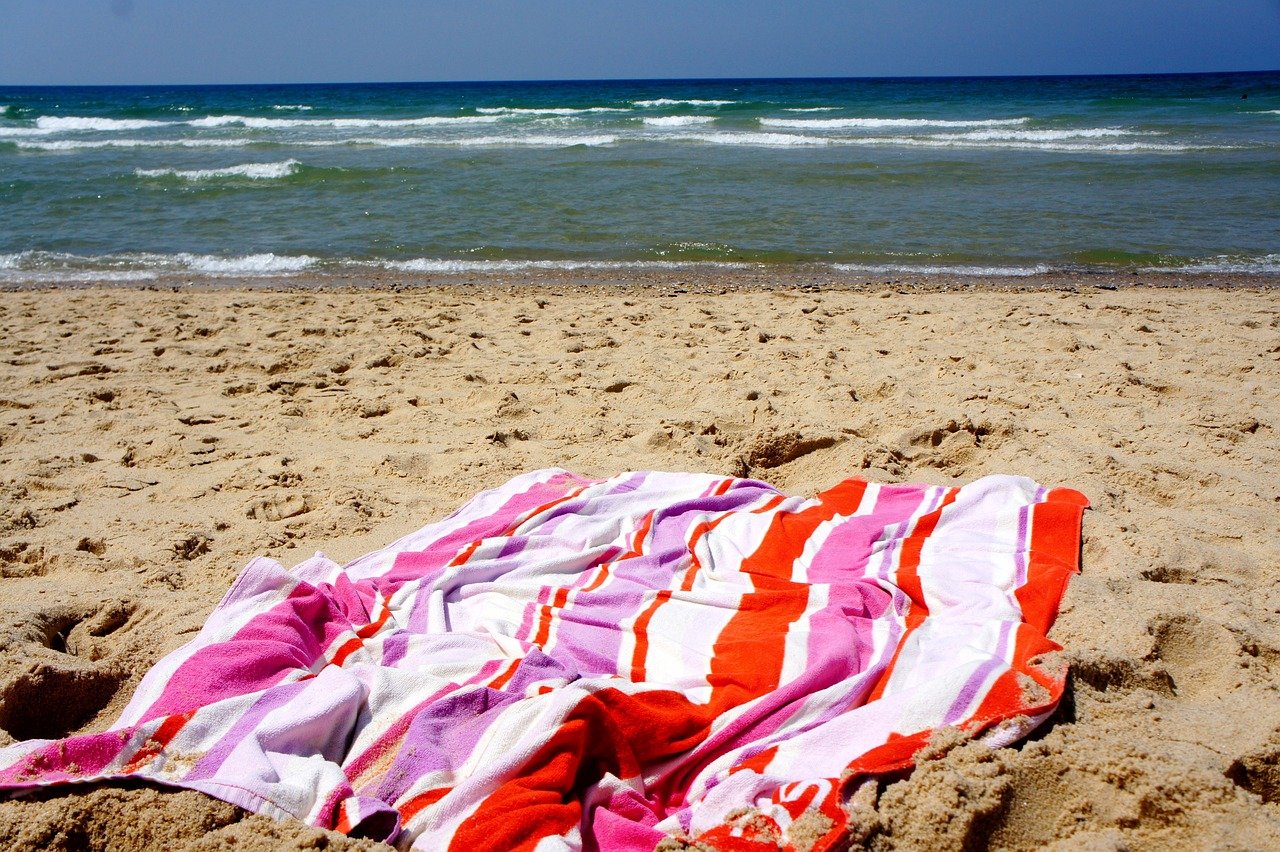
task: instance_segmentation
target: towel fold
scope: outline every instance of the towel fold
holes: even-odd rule
[[[651,849],[668,837],[736,849],[839,849],[846,827],[845,801],[860,778],[904,768],[939,728],[958,727],[997,746],[1014,742],[1050,715],[1062,695],[1066,669],[1046,635],[1078,560],[1084,496],[1068,489],[1046,489],[1022,477],[992,476],[962,487],[879,485],[851,478],[814,498],[787,497],[759,481],[680,473],[634,472],[600,482],[556,469],[528,473],[473,499],[448,518],[342,567],[319,555],[289,570],[263,557],[247,565],[194,640],[156,663],[110,731],[55,741],[26,741],[0,751],[0,789],[127,777],[198,790],[252,810],[419,849]]]

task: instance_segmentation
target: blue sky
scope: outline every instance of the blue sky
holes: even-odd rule
[[[794,0],[790,2],[707,0],[624,2],[613,0],[159,0],[0,0],[0,84],[200,83],[725,77],[966,75],[1171,72],[1280,69],[1280,0],[954,0]]]

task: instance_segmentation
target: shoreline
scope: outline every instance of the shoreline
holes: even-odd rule
[[[630,469],[690,470],[763,479],[790,494],[812,494],[852,475],[875,481],[950,484],[1002,472],[1083,491],[1094,505],[1084,518],[1083,573],[1073,578],[1050,638],[1063,645],[1072,670],[1068,698],[1028,741],[997,750],[952,744],[904,779],[886,779],[858,813],[877,848],[1039,848],[1050,845],[1264,848],[1280,845],[1280,541],[1272,532],[1280,501],[1280,278],[1055,275],[998,282],[891,277],[836,281],[768,270],[756,276],[586,275],[291,277],[287,283],[3,288],[0,299],[0,685],[0,748],[16,739],[106,730],[153,662],[192,637],[248,559],[263,554],[291,567],[318,549],[345,563],[449,513],[474,494],[526,471],[559,465],[595,477]],[[124,784],[46,789],[24,800],[0,800],[0,847],[46,849],[60,836],[92,837],[115,849],[239,843],[238,848],[375,848],[293,822],[276,823],[199,795]]]
[[[836,292],[870,292],[889,287],[925,292],[945,292],[953,290],[987,290],[1026,292],[1094,288],[1104,290],[1139,287],[1156,288],[1280,289],[1280,273],[1091,271],[1054,271],[1013,275],[889,272],[878,274],[841,271],[818,265],[785,265],[736,269],[698,267],[695,263],[686,269],[639,269],[635,268],[562,270],[538,269],[484,272],[308,271],[265,275],[159,273],[153,278],[123,280],[95,279],[92,273],[64,281],[0,281],[0,292],[60,290],[230,290],[241,289],[264,292],[306,291],[386,291],[480,287],[569,287],[593,289],[683,288],[700,293],[780,290],[813,287]]]

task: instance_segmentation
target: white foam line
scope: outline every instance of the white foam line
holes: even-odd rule
[[[38,142],[16,140],[12,143],[23,149],[49,151],[68,151],[107,148],[179,147],[184,148],[241,148],[269,142],[277,145],[295,147],[336,147],[341,146],[406,147],[440,146],[447,147],[569,147],[582,146],[595,147],[615,144],[619,137],[609,134],[582,136],[529,135],[525,136],[491,136],[458,138],[402,137],[363,137],[321,140],[186,139],[149,140],[133,139],[95,140],[66,140]]]
[[[658,140],[702,142],[709,144],[755,146],[764,147],[825,146],[838,143],[840,140],[825,137],[778,133],[720,132],[719,133],[687,134],[651,137]]]
[[[46,116],[39,117],[34,128],[11,128],[33,134],[51,135],[60,133],[89,131],[98,132],[188,126],[198,128],[207,128],[239,126],[248,129],[386,128],[466,125],[471,124],[489,124],[502,120],[498,115],[449,116],[427,116],[399,119],[357,118],[278,118],[237,115],[213,115],[181,121],[127,120],[90,117],[68,117]],[[291,109],[304,110],[312,107],[300,105],[295,107],[275,106],[277,110]]]
[[[685,269],[691,267],[711,266],[725,268],[749,268],[752,264],[715,261],[602,261],[542,260],[450,260],[421,258],[407,261],[387,261],[374,264],[391,270],[411,272],[448,273],[477,272],[506,272],[530,270],[555,270],[564,271],[587,270],[667,269]]]
[[[61,272],[16,271],[0,270],[0,281],[31,284],[42,283],[73,283],[118,282],[153,280],[157,278],[160,273],[143,270],[121,271],[99,270],[66,271]]]
[[[1027,117],[1005,119],[982,119],[964,120],[908,118],[857,118],[801,119],[759,118],[760,126],[798,129],[871,129],[878,128],[939,127],[946,128],[1015,126],[1028,123],[1031,119]]]
[[[1072,139],[1119,137],[1134,135],[1130,131],[1114,128],[1082,128],[1058,130],[976,130],[965,133],[954,134],[944,133],[928,135],[920,138],[947,141],[1060,141]]]
[[[574,108],[527,108],[505,107],[481,107],[476,109],[476,112],[489,116],[533,115],[542,116],[572,116],[581,114],[616,113],[631,112],[627,109],[606,107]]]
[[[32,127],[0,127],[0,138],[9,137],[19,137],[42,136],[50,135],[53,131],[39,129]]]
[[[256,180],[274,179],[286,177],[296,173],[302,164],[299,160],[291,159],[282,162],[268,163],[249,163],[230,167],[198,170],[156,169],[135,169],[135,176],[149,178],[173,177],[193,181],[198,181],[232,177],[240,177]]]
[[[1046,142],[1002,140],[961,140],[934,139],[926,138],[877,138],[862,140],[840,140],[841,144],[861,144],[932,148],[1021,150],[1063,153],[1121,153],[1156,152],[1171,153],[1216,150],[1231,150],[1236,146],[1194,146],[1164,143],[1143,143],[1139,142],[1095,144],[1062,142]]]
[[[748,132],[654,133],[635,135],[602,134],[579,136],[537,135],[499,135],[457,138],[441,137],[361,137],[317,140],[189,139],[133,139],[30,141],[15,138],[11,143],[24,150],[65,151],[105,148],[242,148],[265,143],[289,147],[371,146],[376,147],[593,147],[613,145],[622,141],[679,142],[766,147],[876,146],[952,149],[998,149],[1090,154],[1151,152],[1167,153],[1238,149],[1230,145],[1189,145],[1147,142],[1077,143],[1034,137],[977,137],[964,134],[941,134],[915,137],[903,136],[832,137],[785,133]]]
[[[951,149],[1000,149],[1071,153],[1179,152],[1229,149],[1234,146],[1192,146],[1162,143],[1144,143],[1140,142],[1095,144],[1063,142],[986,139],[975,139],[957,135],[947,138],[943,135],[916,137],[895,136],[889,137],[832,137],[777,133],[726,132],[722,133],[690,134],[648,137],[657,140],[701,142],[711,144],[774,147],[867,146],[892,147],[913,147]]]
[[[659,127],[676,127],[702,125],[712,123],[717,119],[713,116],[683,115],[681,116],[660,116],[644,117],[642,120],[645,125]]]
[[[1280,254],[1270,254],[1254,258],[1242,258],[1223,255],[1181,266],[1153,266],[1140,268],[1141,272],[1182,273],[1248,273],[1271,274],[1280,273]]]
[[[35,142],[19,141],[14,142],[20,149],[51,151],[66,151],[108,148],[139,148],[148,147],[169,148],[173,147],[190,148],[236,148],[256,144],[255,140],[217,139],[161,139],[155,140],[133,139],[114,139],[110,140],[64,140],[44,142]]]
[[[329,128],[342,129],[365,128],[386,128],[465,125],[470,124],[488,124],[501,120],[496,116],[427,116],[401,119],[337,118],[310,119],[306,118],[272,118],[236,115],[216,115],[188,121],[189,126],[200,128],[240,126],[250,129],[270,129]]]
[[[301,271],[312,266],[317,262],[317,258],[308,255],[284,256],[271,253],[263,253],[231,257],[227,257],[181,253],[173,257],[193,271],[215,274],[262,274],[266,275]]]
[[[831,268],[840,271],[873,274],[895,273],[929,275],[967,275],[1001,277],[1022,277],[1048,273],[1052,269],[1045,265],[1027,267],[944,265],[873,264],[832,263]]]
[[[659,98],[658,99],[638,100],[632,102],[634,106],[644,108],[688,105],[693,106],[722,106],[734,104],[739,102],[732,100],[704,99],[681,99]]]
[[[270,253],[230,256],[184,253],[169,254],[139,253],[92,257],[50,252],[29,251],[0,256],[0,280],[55,281],[117,281],[149,279],[162,274],[196,273],[215,277],[240,276],[266,277],[292,274],[319,267],[344,269],[373,268],[416,273],[482,273],[539,270],[557,271],[650,269],[661,270],[714,267],[739,269],[752,267],[747,263],[722,261],[606,260],[469,260],[418,258],[404,261],[341,259],[323,261],[310,255],[279,255]]]
[[[51,252],[29,251],[16,254],[0,255],[0,271],[5,277],[26,276],[46,277],[50,280],[68,280],[73,277],[79,280],[130,280],[134,278],[152,277],[164,273],[193,272],[217,276],[230,275],[275,275],[299,272],[314,266],[319,259],[308,255],[278,255],[270,252],[235,256],[226,256],[188,253],[166,254],[144,253],[91,257]]]
[[[41,116],[36,119],[36,127],[41,130],[52,132],[132,130],[169,126],[172,122],[137,119],[116,119],[96,117],[66,116]]]
[[[336,144],[366,145],[380,147],[417,147],[428,146],[451,147],[574,147],[578,146],[597,147],[615,144],[618,140],[617,135],[601,134],[584,136],[562,136],[546,135],[469,137],[457,139],[417,137],[385,138],[373,137],[343,140],[339,143],[330,141],[305,141],[289,143],[317,147],[325,147]]]

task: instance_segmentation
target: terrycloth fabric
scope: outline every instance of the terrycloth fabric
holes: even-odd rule
[[[1066,675],[1046,634],[1078,557],[1083,495],[997,475],[960,488],[844,482],[813,499],[784,496],[759,481],[643,471],[599,481],[546,469],[479,495],[450,517],[343,567],[319,555],[290,570],[262,557],[248,564],[194,641],[156,663],[111,731],[54,742],[32,740],[0,751],[0,788],[131,777],[199,790],[249,809],[423,849],[650,849],[670,835],[720,848],[838,847],[847,820],[841,804],[859,778],[908,766],[936,728],[958,725],[998,745],[1020,738],[1053,712]]]

